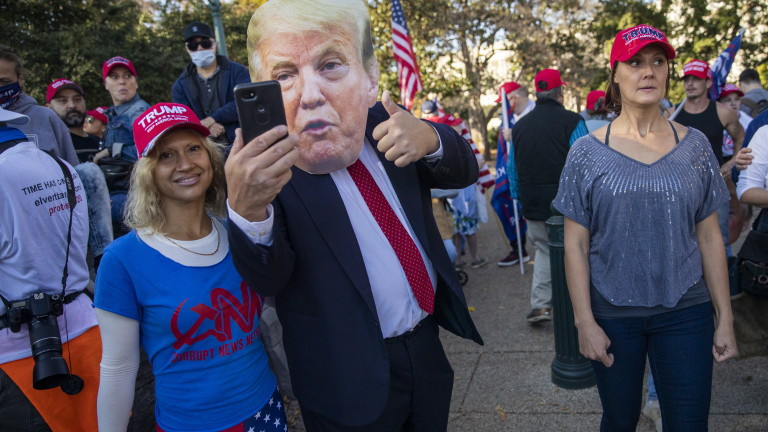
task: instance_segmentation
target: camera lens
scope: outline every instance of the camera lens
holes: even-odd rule
[[[256,93],[253,91],[249,91],[245,93],[245,98],[250,100],[256,98]]]
[[[58,387],[65,383],[69,375],[69,371],[66,363],[62,356],[62,345],[57,321],[53,313],[40,317],[34,317],[28,324],[30,344],[35,363],[33,370],[33,388],[40,390]]]
[[[266,112],[266,110],[264,106],[263,105],[259,105],[257,108],[257,112],[262,114]]]

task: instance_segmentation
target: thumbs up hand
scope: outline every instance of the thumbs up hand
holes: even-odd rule
[[[422,158],[426,155],[436,152],[440,147],[438,135],[431,125],[414,117],[411,113],[399,107],[391,98],[389,90],[383,92],[381,102],[389,114],[390,118],[376,126],[372,133],[374,139],[378,140],[377,149],[384,153],[387,159],[394,162],[396,166],[403,167]]]

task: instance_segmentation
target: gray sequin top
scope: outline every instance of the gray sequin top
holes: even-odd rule
[[[616,306],[673,307],[702,277],[702,264],[694,227],[714,212],[730,198],[719,170],[719,166],[706,137],[698,130],[690,129],[684,138],[667,154],[652,164],[639,162],[609,147],[590,134],[577,140],[571,148],[561,176],[559,190],[553,204],[562,214],[590,230],[589,261],[592,287],[609,303]]]

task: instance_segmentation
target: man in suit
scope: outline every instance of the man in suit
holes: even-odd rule
[[[479,173],[471,148],[451,127],[420,121],[393,103],[386,91],[378,104],[378,65],[373,51],[367,7],[360,0],[271,0],[256,11],[247,30],[251,78],[255,80],[277,79],[281,84],[287,122],[244,145],[239,132],[227,163],[231,248],[236,266],[250,286],[263,295],[276,296],[276,308],[284,329],[284,341],[293,387],[308,431],[445,431],[454,375],[438,337],[437,324],[458,335],[482,344],[431,213],[430,188],[455,189],[474,184]]]

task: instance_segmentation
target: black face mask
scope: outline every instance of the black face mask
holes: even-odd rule
[[[21,88],[18,82],[17,82],[1,87],[0,88],[0,108],[5,109],[17,101],[21,93]]]

